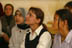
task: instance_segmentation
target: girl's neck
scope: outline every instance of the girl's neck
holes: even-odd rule
[[[32,32],[32,33],[40,26],[36,24],[35,24],[34,25],[30,25]]]

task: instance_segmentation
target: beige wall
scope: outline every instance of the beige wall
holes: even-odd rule
[[[55,11],[61,8],[63,8],[63,6],[70,0],[0,0],[3,5],[3,6],[8,3],[10,3],[14,5],[15,9],[15,10],[20,7],[22,7],[26,9],[26,13],[30,7],[33,6],[38,7],[42,9],[44,11],[45,15],[44,23],[47,23],[49,21],[53,21],[53,18]]]

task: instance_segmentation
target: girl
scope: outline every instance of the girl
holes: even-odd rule
[[[44,17],[44,12],[39,8],[31,7],[29,10],[29,11],[26,17],[26,24],[28,24],[29,25],[31,29],[27,32],[30,32],[26,34],[28,35],[26,35],[24,45],[25,43],[24,48],[50,48],[51,46],[51,36],[46,27],[43,23]]]
[[[20,9],[16,10],[15,14],[15,18],[16,24],[13,28],[12,31],[12,35],[10,39],[9,46],[9,48],[21,48],[21,45],[24,40],[24,37],[26,33],[27,29],[28,28],[30,27],[26,24],[25,23],[25,10],[22,8],[18,8]]]
[[[59,16],[58,23],[58,32],[55,36],[53,46],[53,48],[72,48],[72,15],[70,11],[66,9],[61,9],[56,11],[58,16]]]

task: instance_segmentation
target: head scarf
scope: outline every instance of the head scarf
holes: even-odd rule
[[[29,28],[29,25],[25,24],[25,15],[26,13],[24,8],[19,8],[18,10],[22,15],[24,18],[24,23],[22,24],[17,24],[18,28],[22,29],[26,29]]]

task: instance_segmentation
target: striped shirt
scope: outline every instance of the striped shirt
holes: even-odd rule
[[[72,31],[71,29],[67,36],[63,42],[61,42],[61,35],[60,34],[56,34],[54,40],[53,47],[51,48],[72,48]]]

